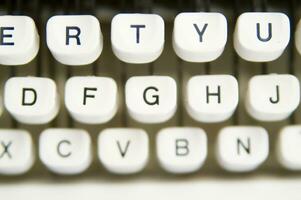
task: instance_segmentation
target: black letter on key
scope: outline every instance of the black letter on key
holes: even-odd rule
[[[131,28],[135,28],[136,30],[136,43],[139,44],[140,42],[140,28],[144,28],[147,26],[143,25],[130,25]]]
[[[157,105],[155,104],[159,105],[159,95],[152,95],[152,96],[154,99],[154,101],[148,101],[146,95],[149,90],[153,90],[158,92],[159,90],[155,87],[149,87],[145,89],[143,93],[143,98],[145,102],[149,105]]]
[[[200,29],[199,29],[197,25],[198,24],[193,24],[193,25],[197,32],[199,36],[199,42],[203,42],[203,35],[208,25],[208,23],[205,23],[201,31]]]
[[[237,139],[237,153],[239,156],[241,152],[240,148],[241,149],[240,147],[242,147],[247,154],[250,154],[251,152],[250,138],[247,138],[247,145],[245,145],[238,137]]]
[[[0,159],[4,157],[5,154],[6,156],[7,154],[8,158],[12,158],[12,156],[9,151],[9,147],[12,145],[12,141],[9,141],[7,144],[2,141],[1,140],[1,145],[3,150],[0,156]]]
[[[85,87],[84,90],[83,105],[86,105],[86,98],[89,98],[87,97],[91,98],[95,98],[95,95],[88,95],[87,92],[89,90],[93,91],[97,91],[97,88],[89,88]]]
[[[215,93],[210,93],[209,90],[209,86],[206,86],[206,102],[208,105],[209,101],[209,97],[212,96],[217,96],[218,100],[218,104],[222,103],[221,102],[220,85],[218,85],[217,90],[217,92]]]
[[[270,23],[268,23],[268,36],[266,38],[262,38],[260,34],[260,24],[258,23],[256,23],[257,37],[260,41],[265,42],[269,41],[272,37],[272,24]]]
[[[35,104],[37,99],[37,95],[36,91],[32,88],[23,88],[22,97],[22,105],[25,106],[31,106]],[[26,102],[26,98],[25,97],[27,92],[32,92],[33,98],[31,102],[29,101]]]
[[[119,141],[116,141],[117,143],[118,148],[120,153],[122,157],[123,158],[124,158],[128,150],[130,143],[130,141],[127,141],[126,145],[124,149],[123,150]]]
[[[69,39],[71,38],[75,38],[76,40],[77,45],[81,45],[80,39],[79,36],[81,32],[80,28],[75,26],[67,26],[66,29],[66,45],[69,45]],[[76,31],[76,33],[72,35],[70,33],[71,30]]]
[[[64,158],[69,157],[71,154],[71,152],[68,152],[64,153],[61,151],[61,147],[63,144],[70,145],[71,145],[71,142],[67,140],[63,140],[59,142],[57,146],[57,152],[59,155],[60,156]]]
[[[14,27],[0,27],[0,45],[14,45],[14,42],[6,42],[5,43],[4,38],[11,38],[14,36],[11,34],[5,34],[4,31],[9,30],[14,30]]]
[[[275,104],[279,102],[280,101],[279,90],[279,85],[276,85],[276,99],[273,99],[271,96],[269,99],[271,103]]]
[[[175,147],[176,152],[175,152],[177,156],[185,156],[189,154],[189,149],[188,147],[189,143],[187,139],[176,139],[175,141],[175,145],[176,149]]]

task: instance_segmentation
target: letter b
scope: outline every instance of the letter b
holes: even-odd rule
[[[175,140],[175,144],[176,156],[187,156],[189,153],[189,149],[188,147],[189,143],[187,139],[181,138],[183,139],[177,139]]]

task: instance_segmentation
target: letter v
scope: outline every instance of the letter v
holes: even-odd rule
[[[119,141],[117,141],[117,145],[120,153],[123,158],[124,158],[128,150],[130,143],[130,141],[127,141],[126,145],[124,149],[123,150]]]

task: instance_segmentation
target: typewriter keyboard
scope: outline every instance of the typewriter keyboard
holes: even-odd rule
[[[248,199],[301,200],[301,119],[300,100],[301,56],[301,3],[296,0],[281,1],[251,0],[228,0],[224,1],[194,0],[163,1],[141,0],[120,1],[72,0],[9,0],[0,2],[0,171],[0,198],[9,200],[22,199],[75,199],[137,200],[170,199],[178,200],[215,199]]]

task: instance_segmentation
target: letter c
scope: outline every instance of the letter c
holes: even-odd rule
[[[71,156],[72,152],[71,154],[71,151],[67,151],[63,152],[62,150],[62,146],[67,145],[71,145],[71,142],[67,140],[63,140],[59,142],[57,146],[57,152],[59,155],[60,156],[64,158],[66,158],[70,156]]]

